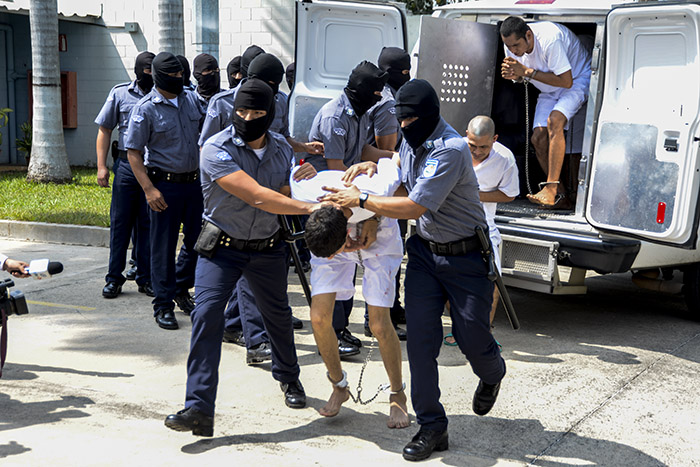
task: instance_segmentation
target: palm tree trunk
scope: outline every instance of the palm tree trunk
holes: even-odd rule
[[[183,9],[183,0],[158,0],[158,16],[159,40],[160,50],[178,55],[185,55],[184,34]]]
[[[63,183],[71,181],[71,172],[65,146],[62,121],[60,81],[60,67],[58,53],[58,25],[57,0],[30,0],[30,23],[32,56],[33,128],[31,157],[27,177],[28,181]]]

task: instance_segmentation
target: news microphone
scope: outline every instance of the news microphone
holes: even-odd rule
[[[36,279],[42,279],[49,278],[53,275],[60,274],[63,270],[63,265],[59,262],[51,262],[47,259],[40,259],[31,261],[28,268],[25,268],[27,274],[29,274]]]

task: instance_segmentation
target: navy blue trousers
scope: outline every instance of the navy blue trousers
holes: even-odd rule
[[[110,209],[110,252],[108,272],[105,278],[106,282],[115,282],[122,286],[126,280],[123,274],[126,264],[128,247],[133,233],[136,261],[139,266],[136,277],[137,284],[142,285],[151,281],[150,272],[149,210],[143,190],[134,175],[130,165],[126,160],[114,164],[114,178],[112,186],[112,197]]]
[[[461,351],[469,362],[475,374],[488,385],[498,383],[504,377],[506,368],[495,341],[490,332],[489,316],[494,284],[487,279],[487,266],[478,250],[461,256],[441,256],[433,254],[418,236],[414,235],[406,243],[408,258],[405,279],[405,302],[407,325],[407,349],[411,379],[411,398],[418,424],[431,430],[446,430],[448,418],[440,401],[437,358],[441,349],[443,337],[442,316],[445,302],[449,300],[452,319],[452,331]]]
[[[224,324],[224,310],[240,277],[245,277],[255,297],[270,339],[272,355],[272,377],[281,382],[292,382],[298,379],[300,371],[297,360],[291,316],[287,295],[287,273],[284,244],[262,252],[246,252],[229,249],[219,249],[212,258],[200,257],[197,265],[195,291],[196,306],[191,315],[192,329],[190,352],[188,360],[188,374],[185,407],[192,407],[209,415],[214,415]]]
[[[174,310],[174,296],[190,289],[194,285],[195,269],[198,256],[193,247],[201,230],[203,201],[200,182],[184,183],[176,183],[164,181],[159,181],[153,184],[162,194],[168,206],[162,213],[150,210],[151,270],[152,285],[156,296],[153,301],[154,315],[160,310]],[[175,255],[181,224],[184,236],[183,244],[176,261]],[[142,266],[137,261],[138,269]]]
[[[264,342],[269,342],[269,340],[260,311],[258,309],[255,298],[245,277],[241,277],[226,308],[225,315],[225,328],[228,330],[242,330],[244,335],[247,348],[254,347]]]

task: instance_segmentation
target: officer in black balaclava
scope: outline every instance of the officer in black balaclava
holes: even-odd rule
[[[295,82],[295,62],[293,62],[286,68],[285,75],[286,82],[291,93],[292,89],[293,90]]]
[[[407,143],[415,150],[421,146],[433,132],[440,121],[440,105],[436,93],[427,81],[421,80],[413,80],[400,88],[396,100],[396,117],[400,122],[417,116],[415,121],[407,125],[402,125],[401,131]]]
[[[186,57],[181,55],[177,55],[176,57],[182,67],[183,74],[182,79],[183,77],[183,82],[185,89],[190,90],[194,90],[194,86],[191,82],[191,71],[189,63]]]
[[[248,70],[248,78],[257,78],[265,82],[270,85],[273,91],[273,95],[277,94],[279,90],[279,86],[282,81],[284,74],[284,68],[282,63],[274,54],[262,53],[254,58],[249,65]]]
[[[194,284],[194,273],[197,257],[194,246],[201,229],[202,193],[199,181],[199,150],[197,139],[205,111],[195,93],[183,91],[183,70],[179,60],[172,53],[161,52],[154,59],[151,67],[156,88],[135,105],[131,112],[125,145],[128,151],[128,159],[136,178],[144,193],[150,209],[152,283],[155,296],[153,303],[155,322],[163,329],[178,329],[178,324],[174,314],[175,304],[188,315],[193,310],[194,302],[188,291]],[[176,262],[177,239],[181,226],[185,237]]]
[[[151,284],[149,226],[148,209],[144,195],[128,162],[125,144],[129,121],[128,116],[131,109],[153,89],[152,62],[155,56],[152,52],[144,51],[137,56],[134,68],[136,80],[117,85],[111,91],[95,121],[99,127],[96,142],[97,166],[97,181],[99,186],[108,188],[110,175],[107,162],[111,139],[114,128],[118,127],[119,135],[112,149],[114,179],[112,185],[110,216],[110,249],[108,271],[102,293],[104,298],[113,299],[119,295],[126,280],[136,280],[139,292],[154,296]],[[132,259],[136,260],[136,265],[124,274],[128,248],[133,233]]]
[[[240,70],[244,78],[248,76],[248,68],[252,60],[259,55],[266,52],[260,47],[256,45],[250,45],[244,52],[241,57]]]
[[[235,88],[239,84],[243,77],[241,70],[241,56],[237,56],[230,61],[227,66],[227,75],[230,89]]]
[[[201,151],[201,184],[205,196],[203,217],[206,231],[216,230],[223,241],[217,242],[216,249],[200,257],[196,267],[197,306],[191,316],[192,328],[184,409],[168,416],[165,421],[166,427],[178,431],[189,431],[198,436],[213,436],[215,403],[224,324],[221,316],[240,279],[244,274],[266,323],[272,346],[272,376],[279,382],[287,406],[296,410],[306,406],[306,395],[299,378],[300,371],[295,346],[290,310],[288,306],[285,243],[280,235],[278,214],[303,215],[311,212],[315,206],[291,199],[278,192],[289,187],[289,162],[294,156],[292,149],[279,134],[267,131],[274,116],[273,94],[269,85],[259,79],[249,79],[239,87],[234,103],[233,127],[218,133],[205,142]],[[260,391],[256,385],[250,385],[250,392]],[[248,204],[253,199],[260,202]]]
[[[208,103],[213,95],[221,91],[220,86],[220,72],[217,60],[210,54],[203,53],[196,56],[194,60],[194,69],[193,74],[198,84],[196,90],[198,94],[204,103]]]
[[[364,115],[369,109],[382,98],[379,94],[387,81],[388,75],[371,62],[363,61],[354,68],[351,73],[344,91],[354,110],[360,116]]]
[[[401,86],[410,80],[410,69],[411,67],[409,54],[401,48],[393,47],[384,47],[381,52],[378,59],[378,67],[389,74],[388,83],[394,96]]]

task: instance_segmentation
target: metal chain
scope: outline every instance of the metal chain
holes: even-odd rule
[[[525,108],[526,130],[525,134],[526,138],[525,170],[526,176],[526,183],[527,189],[530,195],[534,194],[533,193],[530,183],[529,158],[530,160],[530,126],[529,103],[529,80],[524,80],[525,92]]]

